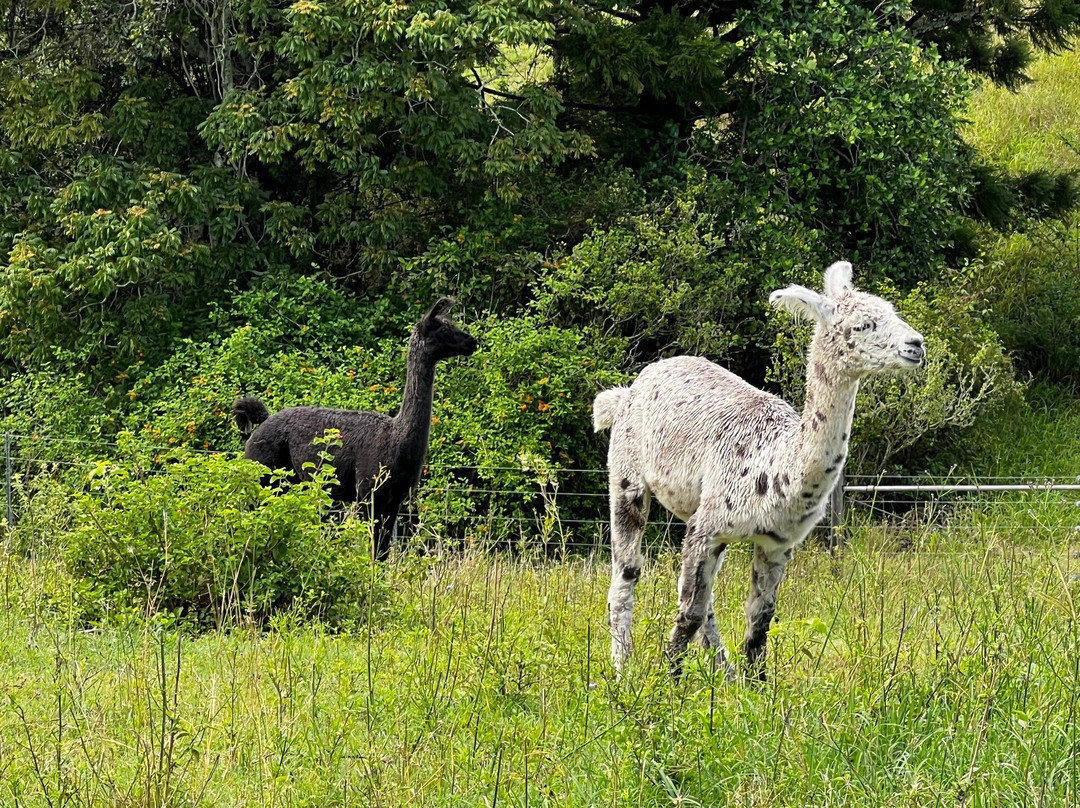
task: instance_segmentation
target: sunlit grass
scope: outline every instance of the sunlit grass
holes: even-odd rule
[[[1080,54],[1073,51],[1039,58],[1028,71],[1032,81],[1014,92],[987,84],[975,97],[969,111],[970,123],[964,133],[969,142],[983,155],[1013,171],[1080,169],[1080,158],[1077,123],[1080,118]]]
[[[1080,399],[1065,390],[1045,385],[1037,385],[1029,388],[1026,395],[1027,403],[1023,408],[1003,413],[984,431],[986,436],[979,461],[985,475],[1037,475],[1045,477],[1066,477],[1080,475]]]
[[[861,530],[837,559],[810,547],[797,554],[784,584],[771,647],[771,679],[765,686],[725,686],[697,650],[681,683],[671,683],[661,655],[674,612],[675,557],[665,553],[651,560],[639,585],[634,662],[620,682],[611,675],[605,626],[606,565],[601,558],[572,558],[559,562],[516,560],[472,553],[435,562],[404,558],[383,570],[392,595],[366,631],[336,636],[282,619],[274,629],[189,636],[140,624],[87,633],[36,607],[35,575],[24,562],[6,561],[7,594],[0,620],[0,803],[27,805],[791,805],[1064,805],[1077,800],[1076,717],[1080,660],[1071,554],[1066,546],[1017,546],[991,532],[978,539],[927,530],[907,537],[908,551],[897,552],[895,538]],[[734,649],[740,639],[750,552],[734,546],[716,589],[721,632]]]

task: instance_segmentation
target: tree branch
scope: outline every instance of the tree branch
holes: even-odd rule
[[[640,23],[643,17],[639,14],[634,14],[619,11],[593,3],[583,1],[583,5],[595,11],[606,14],[630,23]]]
[[[971,22],[981,17],[982,12],[978,9],[970,9],[965,11],[937,15],[933,17],[927,17],[923,11],[916,13],[905,26],[912,35],[918,38],[939,30],[961,23]]]
[[[615,113],[637,115],[648,117],[670,117],[661,113],[647,111],[639,106],[611,105],[605,105],[588,102],[564,100],[562,102],[564,107],[577,110]],[[481,84],[467,84],[466,86],[483,94],[490,94],[504,99],[527,102],[527,98],[518,94],[505,92],[493,89]],[[692,120],[702,116],[692,116],[687,120]]]
[[[17,18],[16,15],[18,3],[17,0],[10,0],[11,4],[8,23],[8,43],[9,49],[14,50],[15,45],[16,27]]]

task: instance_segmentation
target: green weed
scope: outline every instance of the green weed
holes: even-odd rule
[[[1072,557],[1063,542],[1050,547],[1017,546],[991,530],[976,539],[927,531],[909,536],[907,552],[873,531],[859,531],[837,559],[806,547],[790,566],[771,640],[768,684],[724,686],[701,651],[693,652],[683,682],[671,682],[661,656],[674,612],[675,556],[664,554],[649,563],[638,589],[635,656],[621,680],[615,681],[608,659],[605,610],[608,568],[600,558],[570,557],[557,563],[468,553],[439,559],[402,558],[382,570],[392,601],[379,617],[351,634],[333,635],[282,616],[267,631],[237,630],[191,637],[148,622],[84,633],[33,612],[33,599],[11,594],[32,590],[46,572],[7,558],[4,574],[11,582],[0,615],[0,803],[23,805],[285,806],[598,805],[1067,805],[1079,797],[1076,746],[1080,659]],[[716,599],[722,634],[734,648],[741,634],[749,552],[736,546],[718,580]]]

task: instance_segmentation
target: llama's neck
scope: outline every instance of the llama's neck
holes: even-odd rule
[[[402,438],[398,445],[402,453],[414,462],[422,462],[429,442],[431,426],[435,363],[410,346],[408,358],[407,373],[401,408],[394,418],[394,428]]]
[[[845,373],[828,361],[821,341],[816,336],[809,350],[805,402],[801,417],[799,457],[803,467],[803,478],[813,483],[824,482],[831,483],[836,478],[846,459],[859,381],[858,377]],[[832,489],[830,483],[824,489]]]

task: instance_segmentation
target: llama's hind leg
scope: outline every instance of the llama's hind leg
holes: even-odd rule
[[[778,588],[782,580],[786,566],[791,558],[791,549],[768,552],[760,546],[755,546],[752,571],[750,594],[745,604],[746,618],[746,632],[744,645],[749,675],[761,681],[766,681],[766,657],[767,633],[775,613]]]
[[[720,637],[715,617],[715,578],[719,573],[726,555],[727,545],[722,543],[712,547],[709,551],[716,560],[713,573],[714,579],[714,585],[710,594],[706,617],[703,624],[695,638],[701,643],[704,648],[713,652],[713,661],[714,669],[718,666],[724,670],[725,681],[734,681],[736,677],[736,670],[729,660],[726,649]]]
[[[612,644],[611,650],[614,667],[619,671],[632,649],[631,629],[635,597],[634,590],[641,573],[643,562],[641,551],[642,538],[647,520],[650,498],[648,489],[640,478],[633,479],[613,472],[610,481],[611,534],[612,540],[612,571],[608,599],[608,613]]]

